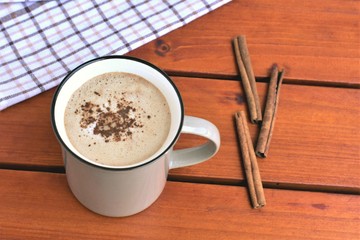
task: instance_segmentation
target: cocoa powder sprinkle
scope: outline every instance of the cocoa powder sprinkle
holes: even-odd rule
[[[134,112],[136,112],[136,108],[132,106],[133,101],[128,101],[123,97],[117,101],[116,106],[112,105],[114,109],[109,106],[102,105],[102,108],[97,104],[88,101],[80,106],[80,110],[75,111],[80,112],[81,116],[80,125],[83,128],[88,128],[90,124],[95,124],[93,128],[93,134],[101,136],[105,142],[114,141],[116,142],[121,141],[125,141],[132,138],[133,132],[136,128],[142,128],[143,126],[140,115],[135,115]],[[111,104],[110,99],[107,103]]]

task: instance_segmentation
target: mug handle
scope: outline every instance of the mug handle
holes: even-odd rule
[[[186,133],[200,136],[208,139],[208,142],[199,146],[177,150],[174,150],[170,162],[169,168],[171,169],[193,165],[207,160],[216,154],[219,149],[220,145],[220,136],[219,131],[216,126],[212,123],[204,119],[199,118],[190,116],[184,116],[184,121],[181,133]]]

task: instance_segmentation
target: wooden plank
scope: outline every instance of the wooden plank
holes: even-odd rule
[[[0,237],[2,239],[136,239],[240,239],[349,239],[358,239],[360,231],[359,213],[360,209],[359,200],[360,196],[281,190],[265,189],[268,204],[265,208],[258,210],[251,209],[246,190],[242,187],[172,182],[168,182],[160,198],[148,209],[136,215],[125,218],[108,218],[93,213],[85,208],[73,197],[67,185],[65,176],[61,174],[5,170],[0,170]]]
[[[358,191],[359,187],[360,131],[357,124],[360,116],[360,110],[358,106],[360,95],[360,90],[354,89],[302,86],[284,84],[282,90],[276,123],[268,158],[259,160],[259,165],[263,180],[267,185],[280,187],[285,186],[312,188],[339,191]],[[240,83],[236,81],[214,80],[177,77],[173,78],[183,97],[186,114],[205,118],[215,123],[220,130],[222,141],[219,153],[212,159],[204,163],[190,167],[173,170],[170,174],[171,179],[187,181],[210,181],[234,184],[242,183],[244,179],[233,119],[233,114],[240,110],[246,110],[245,99],[241,91]],[[63,171],[60,149],[51,128],[49,117],[50,104],[53,91],[49,91],[34,98],[3,111],[0,120],[0,131],[3,136],[0,140],[0,167],[12,167],[16,165],[35,166],[44,169],[49,168],[55,171]],[[184,135],[180,139],[177,148],[181,148],[198,144],[204,140]],[[261,101],[264,101],[267,85],[263,83],[257,83]],[[251,133],[255,143],[258,129],[256,125],[250,125]]]
[[[34,165],[53,165],[62,166],[61,155],[61,149],[52,130],[50,119],[50,107],[53,94],[55,89],[52,89],[0,112],[0,131],[1,135],[0,142],[0,165],[9,165],[23,164],[31,166]]]
[[[268,158],[258,160],[263,181],[279,184],[286,183],[322,186],[324,190],[329,186],[337,187],[346,186],[359,190],[360,154],[360,131],[358,127],[360,112],[358,105],[360,97],[360,91],[355,89],[347,89],[290,85],[284,84],[282,88],[278,113]],[[243,179],[239,154],[233,121],[233,115],[236,111],[245,109],[245,98],[239,89],[239,83],[235,82],[215,80],[205,80],[185,79],[178,78],[176,83],[183,96],[187,114],[205,118],[215,123],[220,129],[222,140],[222,145],[218,154],[211,160],[202,164],[186,168],[175,170],[171,173],[179,177],[188,176],[198,176],[210,178],[235,179]],[[262,103],[266,94],[266,84],[257,84]],[[249,124],[255,143],[259,127]],[[189,136],[185,141],[188,145],[192,142]]]
[[[350,85],[360,86],[360,34],[359,30],[360,8],[358,1],[350,0],[327,0],[326,3],[320,4],[316,1],[306,0],[299,2],[295,0],[276,0],[272,1],[262,0],[235,0],[230,3],[200,18],[186,26],[149,43],[144,46],[129,53],[130,54],[150,61],[169,71],[188,75],[215,75],[236,77],[237,73],[234,56],[230,40],[237,35],[246,35],[255,75],[259,77],[268,77],[271,66],[275,63],[286,69],[285,82],[305,82]]]

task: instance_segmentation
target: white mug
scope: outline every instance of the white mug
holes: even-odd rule
[[[215,125],[208,121],[200,118],[185,116],[182,99],[178,90],[167,74],[152,64],[143,60],[131,57],[121,56],[107,56],[94,59],[84,63],[69,73],[60,84],[54,95],[51,110],[51,119],[54,132],[61,146],[68,184],[75,197],[87,208],[99,214],[114,217],[121,217],[135,214],[147,208],[158,198],[165,186],[169,169],[193,165],[204,161],[212,157],[220,148],[220,137],[219,132]],[[169,135],[160,149],[152,156],[138,163],[126,166],[111,166],[103,165],[85,157],[78,152],[69,141],[64,124],[64,113],[68,102],[73,92],[88,80],[94,77],[109,72],[125,72],[139,75],[152,83],[160,90],[165,97],[171,111],[171,123]],[[187,133],[201,136],[208,139],[207,143],[199,146],[177,150],[172,149],[181,133]]]

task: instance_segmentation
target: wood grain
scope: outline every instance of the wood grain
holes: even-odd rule
[[[359,192],[360,150],[360,131],[358,127],[360,112],[358,105],[360,97],[360,92],[356,89],[346,89],[321,87],[302,86],[283,84],[275,127],[268,157],[258,161],[263,181],[280,185],[284,183],[312,185],[324,188],[331,186],[335,188],[347,186]],[[186,114],[198,116],[208,119],[213,122],[219,127],[222,139],[222,145],[218,154],[212,159],[202,164],[172,171],[172,174],[182,177],[198,176],[231,180],[238,179],[243,179],[239,154],[233,121],[233,114],[241,109],[245,109],[244,96],[239,87],[239,83],[235,82],[216,80],[177,78],[176,83],[182,93],[186,108]],[[264,103],[267,84],[258,83],[258,89],[262,103]],[[259,130],[257,126],[250,125],[254,142]],[[191,139],[187,137],[186,142],[190,143]]]
[[[346,191],[355,192],[359,190],[360,154],[360,131],[358,127],[360,112],[358,105],[360,97],[360,91],[356,89],[303,86],[284,84],[281,95],[277,118],[268,158],[259,160],[259,167],[263,181],[270,187],[290,186],[300,188],[316,188],[326,190]],[[233,184],[242,184],[244,179],[233,117],[235,112],[247,109],[240,83],[236,81],[217,80],[175,77],[173,78],[181,93],[184,101],[186,114],[208,119],[217,125],[220,131],[222,141],[220,150],[216,156],[207,162],[195,166],[172,170],[169,177],[174,180],[189,181],[209,181]],[[53,90],[47,92],[8,109],[0,113],[0,131],[3,136],[0,140],[0,167],[38,169],[56,171],[63,171],[63,165],[60,152],[60,148],[52,131],[50,121],[50,106]],[[185,135],[180,138],[177,148],[181,148],[198,144],[205,140]],[[268,84],[258,83],[260,98],[263,105]],[[255,125],[250,125],[251,134],[255,143],[258,129]]]
[[[108,218],[93,213],[81,205],[70,192],[66,182],[60,148],[50,125],[50,104],[54,89],[0,112],[0,239],[203,239],[360,239],[360,128],[360,90],[360,6],[358,0],[327,0],[321,3],[310,0],[297,1],[293,0],[233,0],[232,2],[179,29],[149,43],[127,54],[152,62],[172,75],[183,97],[186,114],[204,118],[213,122],[220,129],[222,145],[218,154],[208,161],[194,166],[171,170],[168,183],[159,199],[148,209],[134,216],[125,218]],[[275,62],[286,70],[275,127],[268,157],[258,161],[267,200],[267,207],[257,210],[252,209],[246,188],[233,117],[235,112],[246,109],[246,102],[238,79],[231,39],[241,34],[246,36],[253,67],[258,81],[257,86],[263,108],[270,69]],[[202,144],[205,139],[183,134],[175,149]],[[252,138],[255,143],[259,129],[256,125],[249,125]]]
[[[0,235],[0,239],[158,239],[269,239],[358,239],[360,230],[359,205],[360,196],[342,195],[333,194],[265,189],[269,205],[260,210],[253,210],[249,204],[246,190],[242,187],[186,183],[168,182],[160,198],[149,208],[139,214],[125,218],[110,218],[101,216],[91,212],[81,205],[70,192],[64,174],[58,174],[5,170],[0,170]]]
[[[130,54],[150,61],[169,71],[190,76],[203,75],[207,76],[212,75],[231,77],[238,75],[235,64],[235,60],[230,40],[237,35],[246,35],[249,50],[256,77],[267,77],[274,62],[286,69],[285,82],[291,82],[324,83],[333,85],[360,86],[360,21],[360,6],[357,0],[328,0],[320,5],[317,1],[307,0],[299,2],[295,0],[275,0],[270,2],[266,0],[234,0],[228,4],[198,19],[186,26],[149,43],[129,53]]]

